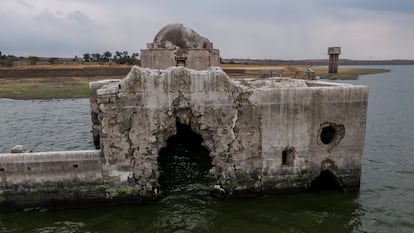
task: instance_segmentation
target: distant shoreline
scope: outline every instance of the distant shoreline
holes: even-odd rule
[[[265,59],[238,59],[222,59],[222,64],[234,64],[257,65],[265,65],[286,66],[328,66],[328,59],[315,59],[293,60],[287,60]],[[414,65],[414,60],[405,60],[401,59],[389,60],[359,60],[343,59],[339,59],[339,66],[362,65]]]
[[[57,65],[33,65],[21,66],[10,68],[0,68],[0,98],[23,99],[57,99],[88,98],[90,94],[89,86],[89,82],[107,79],[121,79],[125,77],[130,70],[131,66],[107,65],[94,65],[90,64],[86,65],[62,64]],[[231,78],[259,78],[262,70],[267,70],[272,72],[276,72],[275,77],[296,77],[298,73],[305,71],[307,67],[303,65],[292,66],[288,65],[280,66],[267,65],[261,64],[257,65],[249,64],[222,64],[221,67],[226,74]],[[352,80],[357,79],[359,75],[389,72],[385,69],[373,68],[362,68],[340,67],[338,74],[328,74],[328,67],[318,67],[315,65],[312,69],[316,75],[323,79],[333,79]]]

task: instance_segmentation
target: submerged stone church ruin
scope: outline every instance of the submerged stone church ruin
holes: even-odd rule
[[[218,65],[218,52],[207,39],[180,25],[169,25],[161,30],[147,50],[143,50],[142,67],[134,66],[124,79],[102,81],[90,83],[93,136],[97,151],[48,152],[0,155],[0,204],[12,203],[25,205],[47,201],[150,199],[162,196],[163,187],[159,185],[160,169],[158,158],[161,149],[167,147],[167,140],[177,134],[177,129],[184,125],[202,137],[202,145],[208,150],[211,161],[210,173],[214,179],[211,190],[217,189],[229,196],[247,193],[266,193],[306,191],[321,174],[330,173],[338,186],[347,190],[358,190],[361,173],[361,160],[364,144],[368,94],[368,87],[311,80],[302,80],[286,78],[246,79],[235,80],[228,77]]]
[[[213,43],[193,30],[181,24],[170,24],[160,30],[155,37],[153,43],[147,43],[147,49],[141,50],[141,67],[156,69],[165,69],[171,66],[183,66],[197,70],[204,70],[210,67],[216,67],[220,65],[219,50],[213,48]]]

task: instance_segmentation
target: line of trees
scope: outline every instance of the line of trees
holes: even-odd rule
[[[14,63],[17,61],[28,61],[30,65],[35,65],[42,59],[40,58],[35,56],[23,57],[17,57],[13,55],[8,55],[2,54],[1,50],[0,52],[0,66],[7,67],[13,67]],[[60,59],[55,57],[50,57],[52,58],[47,58],[47,62],[50,64],[56,64],[60,63]]]
[[[99,53],[87,53],[83,54],[83,60],[86,62],[108,62],[113,61],[119,64],[128,64],[132,65],[133,64],[139,64],[139,53],[133,53],[129,56],[128,51],[116,51],[112,56],[112,53],[108,51],[105,52],[101,54]]]
[[[117,51],[113,54],[108,51],[101,54],[99,53],[87,53],[83,54],[83,58],[79,58],[77,55],[72,61],[96,62],[114,62],[120,64],[139,65],[140,63],[139,56],[139,52],[130,54],[129,55],[128,51]],[[35,56],[21,57],[17,57],[13,55],[9,55],[3,54],[0,50],[0,66],[7,67],[12,67],[16,61],[25,61],[32,65],[36,65],[40,61],[44,62],[46,59],[49,64],[57,64],[62,62],[62,59],[56,57],[46,58],[42,58]]]

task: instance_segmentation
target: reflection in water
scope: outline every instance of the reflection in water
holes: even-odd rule
[[[214,207],[215,201],[207,195],[197,194],[190,194],[179,193],[175,194],[171,194],[163,199],[161,201],[161,205],[157,214],[155,221],[153,222],[153,226],[156,232],[211,232],[212,228],[214,225],[214,221],[216,214]]]
[[[201,145],[202,141],[202,137],[191,130],[190,126],[177,123],[177,134],[167,140],[167,146],[160,150],[158,161],[160,169],[160,173],[159,182],[161,186],[161,192],[165,192],[166,194],[183,191],[190,187],[190,188],[195,187],[198,185],[209,185],[213,178],[209,175],[209,171],[212,167],[209,151]],[[191,192],[196,190],[187,190]]]
[[[369,100],[365,146],[363,160],[360,194],[358,200],[364,210],[364,214],[361,218],[363,231],[372,232],[414,232],[414,158],[414,145],[413,141],[414,135],[414,126],[413,122],[414,116],[414,93],[412,88],[414,84],[414,66],[391,66],[385,68],[390,69],[391,73],[363,76],[358,80],[352,82],[356,84],[361,84],[369,86]]]
[[[217,215],[214,228],[212,232],[314,232],[352,232],[359,228],[360,220],[360,213],[359,206],[355,201],[355,195],[331,190],[324,190],[315,192],[290,195],[256,197],[249,199],[242,199],[228,200],[219,203],[220,205],[217,211]]]
[[[159,154],[160,177],[159,182],[161,186],[161,193],[164,197],[161,201],[161,205],[156,219],[153,225],[157,232],[210,232],[215,215],[213,199],[208,196],[213,179],[209,172],[212,166],[208,150],[201,145],[202,141],[202,137],[191,130],[190,126],[177,123],[177,134],[167,140],[167,147],[162,149]]]

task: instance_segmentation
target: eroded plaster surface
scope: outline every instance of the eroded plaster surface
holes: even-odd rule
[[[336,175],[341,185],[350,189],[356,189],[359,185],[367,105],[367,87],[282,78],[231,80],[220,68],[214,67],[207,70],[199,71],[181,67],[173,67],[163,70],[133,67],[127,77],[119,82],[113,81],[109,84],[102,83],[96,86],[96,96],[90,99],[96,117],[94,128],[99,132],[97,136],[103,157],[104,177],[109,182],[127,183],[137,185],[148,194],[160,189],[158,182],[159,170],[157,160],[159,151],[166,146],[166,140],[176,134],[176,122],[189,125],[193,131],[201,135],[203,139],[203,144],[210,152],[212,167],[210,173],[214,175],[217,184],[229,193],[244,192],[274,192],[306,189],[314,178],[323,170],[328,169]]]

